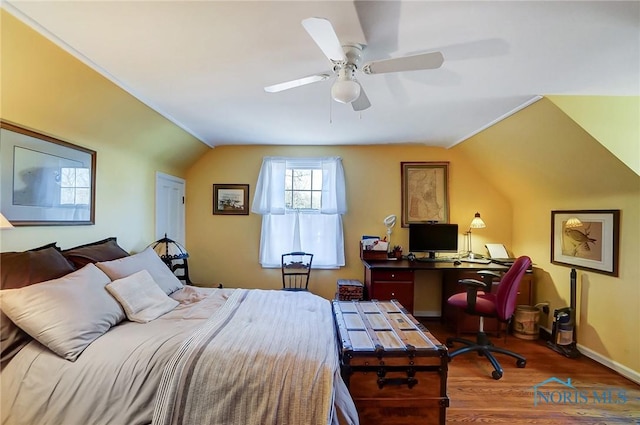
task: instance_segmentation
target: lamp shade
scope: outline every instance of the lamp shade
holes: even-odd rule
[[[479,212],[476,212],[474,217],[470,225],[470,228],[485,228],[486,226],[485,222],[482,219]]]
[[[355,81],[350,79],[338,79],[333,85],[331,89],[332,98],[336,101],[342,103],[349,103],[355,101],[360,95],[361,88],[359,84]]]
[[[0,213],[0,228],[4,229],[13,228],[14,226],[5,218],[3,214]]]
[[[184,259],[189,257],[187,250],[181,245],[175,241],[167,237],[166,233],[163,238],[151,244],[150,245],[155,252],[159,255],[162,260],[166,262],[171,260]]]
[[[582,222],[576,217],[571,217],[566,221],[565,226],[565,228],[574,228],[582,226]]]

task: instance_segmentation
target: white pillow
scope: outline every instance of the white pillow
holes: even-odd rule
[[[127,277],[116,280],[105,286],[109,292],[122,306],[128,319],[135,322],[144,323],[151,321],[168,312],[175,308],[179,303],[175,300],[169,297],[157,284],[147,270],[143,270]]]
[[[88,264],[84,267],[60,278],[39,283],[17,289],[0,290],[0,299],[2,310],[15,324],[41,343],[63,358],[74,362],[89,344],[125,318],[123,309],[104,287],[110,282],[109,277],[92,264]]]
[[[148,248],[137,254],[122,258],[110,261],[96,263],[96,266],[106,273],[112,281],[126,277],[143,270],[147,270],[153,279],[164,292],[168,295],[183,287],[180,281],[160,258],[152,248]]]

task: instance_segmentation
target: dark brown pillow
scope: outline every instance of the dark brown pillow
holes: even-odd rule
[[[0,289],[8,289],[19,288],[61,277],[75,270],[73,266],[68,262],[60,252],[55,243],[31,250],[22,252],[8,252],[0,253]],[[9,360],[25,345],[30,341],[31,337],[19,328],[0,310],[0,341],[1,347],[0,364],[4,365]]]
[[[87,263],[93,263],[105,261],[109,261],[129,256],[129,253],[118,245],[116,237],[111,237],[106,239],[68,249],[62,251],[62,255],[74,264],[77,269],[84,267]]]

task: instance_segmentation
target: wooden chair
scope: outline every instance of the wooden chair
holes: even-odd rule
[[[302,252],[292,252],[290,253],[282,254],[281,266],[283,289],[291,291],[307,291],[312,262],[313,258],[313,254]]]

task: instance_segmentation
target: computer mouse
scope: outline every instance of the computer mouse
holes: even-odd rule
[[[459,260],[455,260],[453,264],[456,266],[461,265],[461,262]]]

